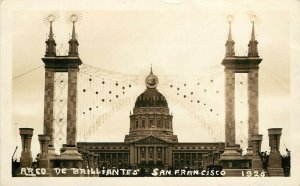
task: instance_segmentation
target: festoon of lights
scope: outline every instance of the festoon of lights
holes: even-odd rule
[[[90,136],[94,134],[99,128],[103,124],[114,115],[123,108],[132,104],[136,96],[136,92],[137,76],[128,74],[109,71],[97,68],[89,65],[83,64],[80,71],[79,76],[79,100],[78,123],[79,131],[78,135],[79,139],[84,141]]]
[[[223,97],[222,93],[223,91],[223,87],[219,86],[222,81],[222,76],[223,72],[222,69],[213,69],[201,74],[190,76],[186,74],[166,75],[164,77],[165,82],[162,87],[162,91],[166,97],[169,102],[176,104],[186,109],[192,118],[196,121],[198,126],[201,130],[206,131],[211,140],[216,141],[221,141],[223,137],[223,129],[223,122],[222,117],[224,112],[222,109],[225,107],[222,105]]]

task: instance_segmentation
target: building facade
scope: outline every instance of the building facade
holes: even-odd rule
[[[173,117],[170,112],[166,98],[156,89],[159,81],[156,75],[154,75],[151,67],[151,73],[145,78],[146,90],[137,97],[133,111],[130,115],[130,127],[129,134],[125,136],[124,143],[118,143],[110,142],[106,143],[96,142],[78,142],[77,145],[80,152],[82,152],[83,156],[84,167],[110,167],[123,168],[130,167],[135,168],[139,167],[148,168],[154,167],[165,168],[205,168],[209,165],[216,164],[224,150],[224,143],[179,143],[177,136],[173,132]]]

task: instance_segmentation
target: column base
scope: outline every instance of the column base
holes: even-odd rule
[[[253,156],[252,159],[252,170],[263,170],[262,161],[259,156]]]
[[[55,148],[53,147],[48,147],[48,157],[54,157],[59,155],[55,152]]]
[[[61,158],[67,159],[78,160],[83,160],[82,157],[82,156],[78,151],[77,147],[64,147],[64,151],[61,154]]]
[[[284,173],[282,168],[269,168],[268,170],[270,178],[271,177],[276,177],[276,176],[280,177],[284,177]]]
[[[243,159],[242,155],[240,155],[242,154],[238,152],[238,147],[225,147],[224,150],[223,154],[220,155],[220,160],[236,160]]]
[[[242,155],[239,151],[239,147],[225,147],[223,154],[221,154],[219,161],[223,168],[224,169],[248,169],[250,168],[251,158],[243,156]]]
[[[43,168],[48,169],[49,167],[49,159],[38,159],[38,168]]]
[[[268,161],[269,166],[268,171],[269,169],[269,175],[272,176],[284,176],[283,168],[281,166],[281,157],[279,152],[271,152],[269,156],[269,163]]]
[[[254,152],[253,147],[249,147],[245,150],[247,150],[246,155],[249,156],[253,156]]]

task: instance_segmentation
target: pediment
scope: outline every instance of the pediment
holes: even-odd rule
[[[168,142],[164,140],[154,136],[148,136],[144,138],[136,141],[136,143],[141,144],[163,144],[168,143]]]

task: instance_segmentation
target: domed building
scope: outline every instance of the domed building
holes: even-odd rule
[[[133,113],[130,117],[130,128],[129,135],[125,135],[125,142],[128,143],[135,142],[148,137],[152,136],[159,139],[163,140],[167,142],[174,143],[178,142],[177,136],[173,134],[173,125],[172,121],[173,117],[170,113],[168,106],[167,100],[156,88],[158,84],[158,78],[153,74],[151,69],[150,74],[146,77],[145,82],[147,88],[144,92],[137,97],[133,111]]]
[[[224,143],[179,143],[177,136],[173,132],[173,117],[169,110],[168,103],[164,95],[159,92],[157,88],[159,81],[158,77],[154,75],[151,68],[150,74],[145,78],[146,90],[137,97],[134,106],[133,113],[130,113],[130,121],[129,134],[125,136],[124,143],[112,142],[78,142],[77,145],[81,152],[88,151],[88,157],[83,152],[84,166],[101,167],[134,168],[192,168],[204,168],[208,165],[216,163],[220,157],[220,155],[224,150]]]

